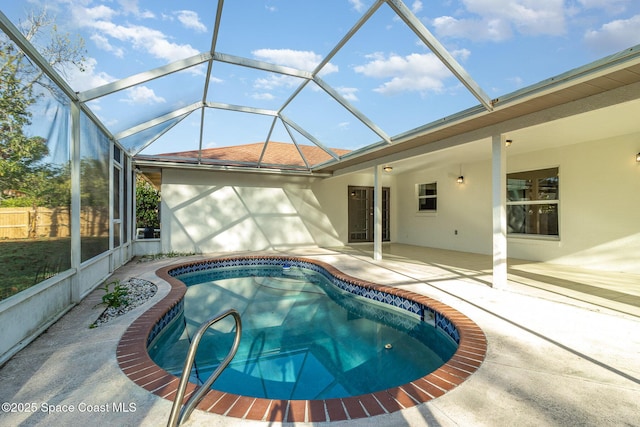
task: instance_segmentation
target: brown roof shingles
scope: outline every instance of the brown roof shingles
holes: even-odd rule
[[[260,159],[264,146],[264,142],[250,144],[206,149],[202,149],[202,159],[206,161],[207,159],[219,161],[250,163],[257,163]],[[276,165],[305,166],[304,161],[295,145],[291,143],[277,142],[269,142],[262,160],[262,164],[267,165]],[[332,159],[331,155],[318,146],[298,145],[305,158],[310,166],[316,165],[323,162]],[[193,158],[198,158],[198,150],[162,154],[158,156]],[[335,154],[342,156],[351,150],[331,148]]]

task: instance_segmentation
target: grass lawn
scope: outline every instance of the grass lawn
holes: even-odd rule
[[[70,261],[71,243],[70,238],[43,238],[38,239],[0,240],[0,294],[0,300],[5,299],[42,281],[58,273],[70,269]],[[108,237],[82,238],[82,250],[84,254],[96,255],[107,250],[108,246]]]

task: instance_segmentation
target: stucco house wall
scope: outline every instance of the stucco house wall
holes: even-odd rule
[[[162,251],[197,252],[260,250],[310,246],[334,247],[348,244],[347,215],[348,185],[373,186],[373,169],[324,179],[279,175],[164,169],[162,185]],[[508,237],[508,257],[526,260],[542,261],[612,271],[640,273],[640,220],[640,163],[635,161],[640,135],[631,134],[526,153],[507,157],[507,172],[513,172],[558,167],[560,179],[559,238],[529,237]],[[476,162],[421,169],[399,174],[384,174],[382,184],[391,188],[391,242],[485,254],[492,254],[491,160],[484,159]],[[417,184],[438,182],[438,213],[418,213],[417,208]],[[455,180],[462,172],[465,182],[459,185]]]
[[[162,252],[190,252],[203,253],[221,251],[244,251],[318,246],[327,247],[342,246],[348,242],[347,218],[348,187],[352,185],[359,186],[373,186],[373,173],[360,173],[322,179],[281,175],[164,169],[162,175]],[[396,222],[393,213],[397,208],[394,202],[394,188],[391,192],[391,240],[395,239]],[[384,186],[393,187],[394,179],[390,176],[385,176],[382,181]]]
[[[514,172],[559,167],[559,238],[508,237],[508,256],[512,258],[555,263],[611,271],[640,272],[640,164],[635,160],[640,134],[626,135],[531,152],[523,155],[507,157],[507,172]],[[397,177],[398,208],[396,212],[398,226],[397,241],[402,243],[485,254],[491,254],[492,246],[491,160],[461,165],[465,183],[459,185],[456,180],[460,169],[454,166],[410,172]],[[438,213],[417,213],[416,184],[438,182]]]
[[[403,174],[397,177],[398,208],[395,213],[398,217],[399,228],[397,241],[400,243],[476,253],[490,253],[492,248],[491,173],[490,162],[459,165],[426,169]],[[433,213],[418,212],[417,185],[437,182],[437,212]],[[462,173],[464,177],[464,184],[457,184],[457,178]]]
[[[553,241],[510,238],[508,242],[508,256],[522,259],[544,261],[604,270],[640,273],[640,165],[635,158],[639,148],[640,134],[631,134],[550,149],[508,159],[508,171],[517,171],[559,166],[560,199],[559,240]]]
[[[260,250],[310,246],[332,246],[341,245],[338,234],[310,187],[313,182],[312,178],[254,173],[242,173],[165,169],[162,175],[162,232],[161,236],[163,252],[190,252],[203,253],[219,251],[237,251]]]

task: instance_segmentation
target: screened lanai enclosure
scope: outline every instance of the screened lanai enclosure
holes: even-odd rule
[[[575,14],[598,25],[577,37],[564,8],[539,9],[517,1],[482,8],[474,2],[332,1],[300,1],[116,2],[81,2],[50,1],[4,5],[0,14],[0,242],[0,317],[3,333],[0,362],[11,356],[134,256],[162,252],[195,253],[371,243],[379,259],[382,240],[493,255],[495,280],[506,280],[506,249],[525,259],[579,264],[600,254],[617,269],[629,271],[634,260],[621,260],[619,246],[640,247],[638,229],[629,215],[619,214],[613,231],[596,230],[592,241],[574,229],[568,219],[588,201],[583,184],[602,194],[615,182],[623,196],[608,203],[618,212],[633,212],[638,206],[639,167],[640,57],[635,37],[640,10],[630,2],[618,2],[618,9],[586,5]],[[615,170],[619,179],[582,177],[581,164],[592,170],[601,150],[620,157],[596,166],[604,174]],[[594,218],[583,218],[583,226],[594,227],[607,213],[594,205]],[[615,36],[607,22],[632,31]],[[549,49],[547,41],[556,37],[557,49]]]

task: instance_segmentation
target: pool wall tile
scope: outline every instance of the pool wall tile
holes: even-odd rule
[[[423,321],[431,323],[458,344],[457,350],[449,361],[432,373],[402,386],[369,394],[341,399],[287,401],[245,397],[213,390],[209,391],[197,407],[215,413],[241,419],[274,422],[299,422],[320,423],[370,417],[396,411],[425,402],[441,396],[466,380],[483,362],[487,348],[486,337],[480,328],[467,317],[450,307],[423,295],[358,279],[347,275],[330,265],[319,261],[297,257],[275,256],[246,256],[217,258],[162,268],[155,273],[172,286],[169,294],[132,323],[120,340],[117,351],[117,360],[123,372],[133,381],[150,392],[169,400],[174,400],[179,379],[156,365],[149,356],[147,348],[172,321],[183,313],[186,285],[175,276],[219,268],[243,266],[275,266],[305,268],[323,275],[338,289],[404,310],[417,316]],[[192,394],[196,386],[190,382],[187,386],[187,395]]]

